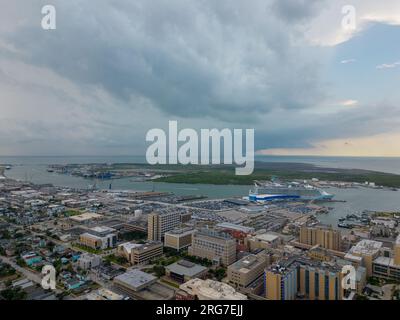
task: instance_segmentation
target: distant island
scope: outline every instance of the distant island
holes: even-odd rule
[[[394,188],[400,188],[400,175],[360,169],[351,169],[331,168],[316,166],[312,164],[296,163],[283,163],[261,162],[255,162],[254,174],[246,176],[237,176],[234,171],[234,167],[226,166],[213,166],[209,167],[195,166],[191,166],[185,169],[184,172],[176,173],[153,180],[158,182],[175,183],[206,184],[227,185],[225,184],[240,185],[249,185],[253,184],[255,180],[269,180],[275,176],[285,180],[296,179],[300,179],[309,180],[314,178],[327,181],[350,182],[356,182],[360,183],[371,182],[379,186]]]
[[[171,183],[203,184],[226,185],[252,185],[255,180],[269,180],[274,177],[278,177],[285,180],[298,179],[306,180],[317,179],[327,181],[364,183],[366,182],[385,187],[394,188],[400,188],[400,175],[375,171],[360,169],[353,169],[333,168],[317,166],[312,164],[284,162],[279,163],[275,162],[256,162],[254,173],[247,176],[241,176],[235,175],[235,167],[232,165],[209,165],[205,166],[201,165],[152,165],[140,163],[92,164],[80,164],[58,165],[49,166],[49,171],[58,173],[75,175],[90,179],[110,179],[131,178],[137,181],[149,181]]]

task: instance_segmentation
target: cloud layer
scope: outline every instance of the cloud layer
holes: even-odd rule
[[[0,14],[0,154],[143,154],[145,146],[144,138],[147,130],[156,127],[166,127],[168,120],[177,119],[182,126],[198,128],[223,127],[256,129],[256,145],[258,149],[273,148],[308,147],[316,140],[380,133],[399,123],[398,109],[389,101],[378,106],[357,101],[354,97],[341,97],[348,104],[339,102],[332,107],[329,83],[323,78],[323,68],[328,62],[330,53],[320,47],[335,45],[351,38],[347,33],[344,37],[340,28],[341,7],[328,1],[255,0],[251,2],[211,1],[200,0],[140,1],[121,0],[117,1],[97,0],[95,4],[85,1],[52,1],[57,10],[57,30],[45,31],[40,28],[41,8],[46,2],[16,0],[9,3]],[[368,21],[398,23],[397,16],[380,6],[372,8],[372,1],[363,1],[360,5],[361,32]]]

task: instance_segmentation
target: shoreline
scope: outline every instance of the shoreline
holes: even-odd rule
[[[314,164],[291,162],[255,162],[255,168],[253,174],[246,176],[237,176],[234,171],[235,167],[231,165],[212,165],[208,166],[196,165],[150,165],[146,163],[129,163],[125,162],[113,163],[90,162],[77,164],[56,164],[52,163],[44,164],[15,164],[10,168],[19,171],[19,178],[22,179],[22,172],[27,176],[43,171],[53,169],[49,174],[55,173],[60,176],[83,178],[87,183],[100,182],[116,183],[124,178],[141,179],[137,182],[160,183],[190,184],[194,185],[203,184],[225,186],[253,186],[255,181],[265,181],[277,177],[285,181],[296,180],[310,180],[317,179],[321,181],[344,183],[355,183],[365,186],[365,181],[376,187],[400,188],[400,175],[396,174],[370,170],[333,168]],[[85,177],[88,171],[96,173],[101,176]],[[110,177],[104,177],[103,173],[108,173]]]

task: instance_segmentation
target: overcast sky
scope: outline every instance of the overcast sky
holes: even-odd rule
[[[74,0],[0,0],[0,155],[142,155],[146,150],[145,134],[151,128],[166,128],[169,120],[178,120],[180,128],[255,128],[256,150],[265,154],[400,156],[400,0],[351,0],[356,10],[357,28],[351,32],[342,27],[342,9],[349,1],[333,0],[192,0],[98,0],[94,1]],[[57,30],[41,29],[41,9],[44,4],[53,4],[57,11]]]

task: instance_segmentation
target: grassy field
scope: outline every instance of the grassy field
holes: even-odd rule
[[[287,164],[287,167],[283,164],[260,164],[254,171],[253,175],[243,176],[239,176],[235,175],[234,168],[225,166],[205,168],[200,166],[181,169],[183,171],[155,180],[156,182],[177,183],[225,185],[229,184],[234,185],[252,185],[255,180],[268,180],[275,176],[284,179],[308,179],[317,178],[321,180],[347,182],[355,182],[364,183],[365,181],[374,182],[378,185],[389,187],[400,187],[400,175],[391,174],[379,172],[363,170],[337,169],[316,167],[311,165],[299,164]]]
[[[252,175],[244,176],[239,176],[235,175],[235,165],[182,165],[178,164],[172,165],[156,165],[128,163],[113,164],[106,169],[112,171],[126,170],[151,171],[166,176],[153,181],[159,182],[174,183],[205,184],[226,185],[253,185],[254,180],[268,180],[275,176],[280,178],[289,180],[294,179],[308,179],[317,178],[321,180],[345,182],[355,182],[364,183],[365,181],[374,182],[380,186],[400,188],[400,175],[386,173],[359,169],[343,169],[323,167],[319,167],[311,164],[299,163],[256,162],[254,171]]]

